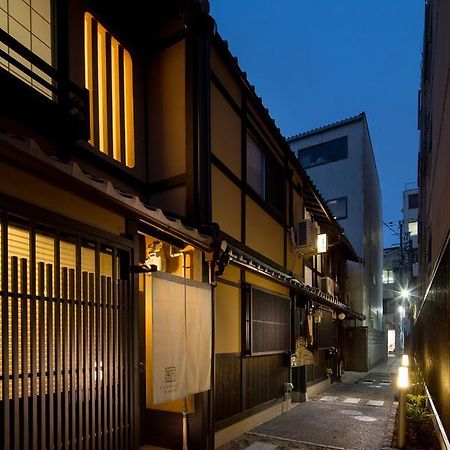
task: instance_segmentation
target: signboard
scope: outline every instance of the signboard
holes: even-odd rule
[[[153,405],[186,397],[192,394],[210,389],[211,363],[211,339],[212,335],[211,306],[211,291],[209,285],[160,272],[152,274],[152,326],[151,330],[152,354],[152,363]]]
[[[303,337],[299,337],[296,341],[296,351],[294,355],[292,355],[291,363],[291,367],[295,367],[307,365],[314,365],[314,358],[312,352],[309,351],[306,346],[306,342]]]

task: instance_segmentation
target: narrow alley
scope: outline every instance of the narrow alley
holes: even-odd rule
[[[290,411],[252,430],[236,440],[222,447],[221,450],[238,450],[242,449],[257,450],[330,448],[335,449],[361,449],[370,450],[390,448],[398,403],[395,398],[395,378],[399,363],[398,357],[390,356],[386,362],[377,366],[368,372],[347,372],[343,374],[341,382],[334,383],[328,390],[318,393],[306,402],[293,407]]]

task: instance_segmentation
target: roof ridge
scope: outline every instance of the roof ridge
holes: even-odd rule
[[[362,119],[366,116],[364,111],[356,115],[352,116],[327,124],[290,136],[287,137],[286,140],[288,142],[298,139],[298,138],[313,134],[329,129],[345,124],[355,121],[359,119]]]

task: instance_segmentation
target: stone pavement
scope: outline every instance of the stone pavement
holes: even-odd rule
[[[397,358],[390,356],[386,362],[376,367],[367,373],[359,372],[345,372],[341,382],[334,383],[331,387],[295,407],[288,412],[252,430],[240,438],[223,447],[223,450],[237,449],[260,450],[291,449],[353,449],[378,450],[390,448],[397,405],[395,398],[395,378],[399,362]]]

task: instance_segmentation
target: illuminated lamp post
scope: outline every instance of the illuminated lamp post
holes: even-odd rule
[[[409,382],[408,367],[406,366],[399,366],[397,385],[399,389],[399,420],[398,445],[399,449],[404,448],[405,442],[406,415],[406,390],[409,386]],[[402,360],[403,363],[403,357]]]

